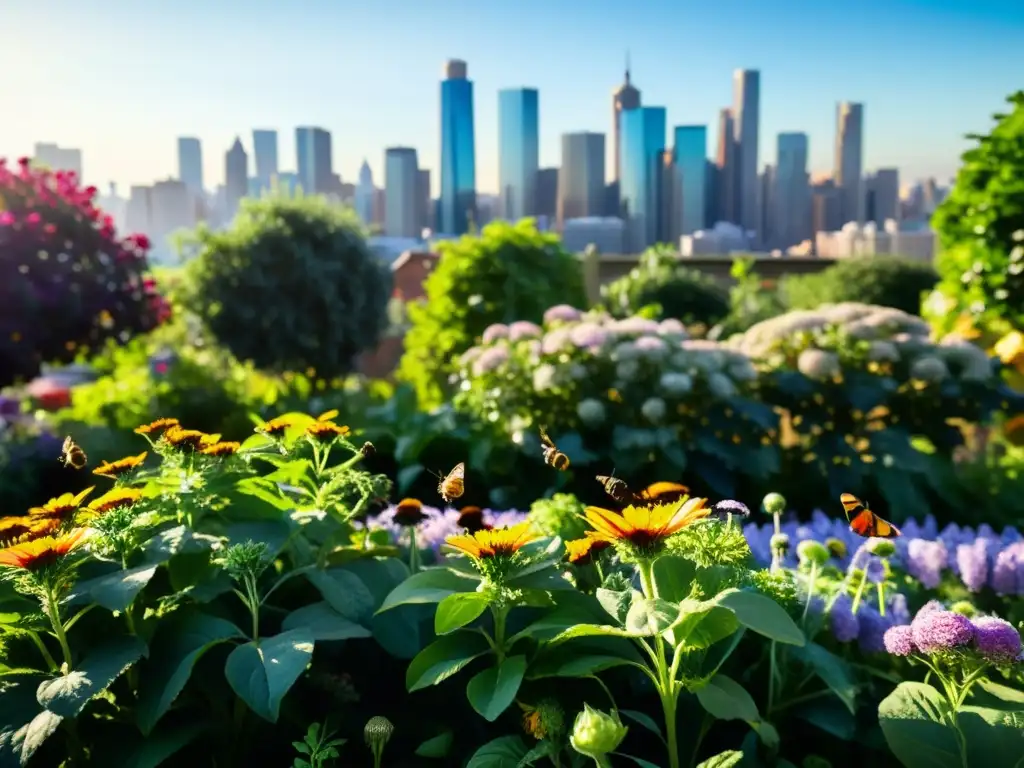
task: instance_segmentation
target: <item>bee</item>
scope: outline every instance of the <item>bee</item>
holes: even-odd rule
[[[615,501],[621,504],[627,504],[633,499],[633,495],[626,482],[612,475],[608,476],[597,475],[596,479],[602,486],[605,492]]]
[[[648,507],[657,504],[670,504],[685,498],[689,493],[689,488],[682,484],[664,481],[653,483],[637,493],[632,491],[624,481],[613,476],[600,476],[596,478],[602,485],[604,490],[612,499],[621,504]]]
[[[540,434],[544,458],[545,463],[557,470],[564,471],[568,469],[570,465],[570,461],[568,457],[559,450],[543,428],[540,428]]]
[[[77,445],[71,437],[67,436],[64,441],[62,447],[62,453],[60,459],[65,466],[69,466],[75,469],[81,469],[85,467],[88,461],[87,455],[81,447]]]
[[[862,501],[852,494],[842,493],[840,499],[850,523],[850,530],[863,538],[895,538],[901,536],[901,532],[896,526],[881,518],[868,508]]]
[[[464,492],[465,464],[460,462],[449,472],[447,476],[442,478],[438,485],[438,492],[442,499],[447,503],[462,496]]]

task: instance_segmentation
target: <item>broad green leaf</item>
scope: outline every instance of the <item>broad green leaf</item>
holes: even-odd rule
[[[487,609],[490,603],[490,596],[483,592],[463,592],[450,594],[438,604],[435,615],[434,630],[436,635],[446,635],[471,623],[481,616]]]
[[[855,703],[857,691],[857,687],[852,671],[846,662],[823,647],[813,642],[809,642],[805,646],[792,649],[793,656],[811,668],[817,675],[839,699],[851,714],[855,714]]]
[[[804,634],[785,610],[770,598],[752,591],[732,591],[719,604],[733,611],[740,623],[754,631],[776,641],[797,646],[805,645]]]
[[[243,638],[242,632],[232,623],[224,619],[197,612],[180,619],[172,617],[160,624],[153,640],[152,652],[144,665],[141,680],[137,710],[137,724],[143,734],[149,734],[159,720],[168,710],[187,682],[196,663],[209,650],[219,644],[230,640]]]
[[[653,568],[653,574],[659,597],[672,602],[677,603],[689,597],[696,572],[696,565],[689,559],[676,555],[669,555],[658,558],[655,562]]]
[[[635,594],[641,594],[631,590],[616,591],[603,588],[597,588],[595,595],[600,604],[608,614],[620,624],[624,624]]]
[[[490,651],[490,647],[483,635],[476,632],[464,631],[441,637],[418,654],[410,663],[406,672],[406,685],[409,692],[437,684],[457,673],[472,661]]]
[[[805,721],[838,738],[847,741],[854,741],[857,737],[857,722],[855,716],[849,712],[837,698],[832,700],[816,701],[809,702],[805,705],[795,709],[794,714]]]
[[[141,744],[130,752],[121,764],[121,768],[158,768],[158,766],[165,765],[167,760],[197,738],[205,729],[203,725],[196,724],[176,725],[169,728],[161,728],[144,739]]]
[[[313,653],[314,639],[311,632],[305,629],[294,629],[280,634],[236,647],[228,657],[225,667],[225,673],[229,683],[237,695],[259,716],[272,723],[277,721],[282,700],[309,663]]]
[[[156,533],[147,542],[143,549],[143,559],[149,564],[160,564],[165,562],[175,555],[208,551],[221,540],[218,537],[197,533],[185,525],[179,525]]]
[[[341,615],[326,600],[316,603],[304,606],[288,614],[281,623],[282,630],[305,629],[310,633],[315,641],[329,641],[372,637],[372,633],[365,627]]]
[[[690,637],[712,612],[735,590],[728,589],[707,600],[699,600],[688,598],[680,602],[678,607],[679,617],[677,621],[665,635],[666,639],[676,647],[688,648],[691,644]],[[705,647],[718,638],[718,633],[733,626],[719,619],[715,622],[710,622],[706,628],[694,636],[692,647],[697,648]]]
[[[294,509],[296,505],[295,499],[291,498],[280,490],[276,483],[264,477],[253,477],[240,480],[236,486],[237,492],[257,499],[280,511],[288,512]],[[267,459],[264,454],[260,459]]]
[[[520,762],[528,753],[529,749],[519,736],[512,735],[498,738],[484,745],[477,750],[467,763],[466,768],[519,768]]]
[[[628,664],[642,664],[644,660],[633,642],[620,638],[592,637],[558,645],[544,644],[532,659],[527,672],[527,679],[538,679],[548,677],[582,677],[596,674],[607,669]]]
[[[946,725],[951,714],[948,702],[941,693],[929,685],[917,682],[903,682],[887,697],[881,702],[878,712],[879,721],[888,746],[901,763],[908,768],[965,768],[962,763],[955,731]]]
[[[110,611],[124,611],[133,601],[137,595],[151,580],[159,566],[155,564],[146,564],[126,570],[121,570],[85,581],[76,584],[73,593],[68,599],[69,603],[82,602],[84,597]]]
[[[577,625],[591,622],[596,618],[591,611],[579,606],[564,606],[552,610],[517,633],[510,640],[511,645],[520,639],[530,637],[542,641],[549,640],[564,631]]]
[[[967,764],[971,766],[984,766],[988,768],[1019,768],[1024,765],[1024,711],[1012,711],[971,706],[965,706],[958,713],[958,720],[967,742]]]
[[[734,680],[722,674],[716,674],[707,684],[696,690],[696,695],[699,701],[706,711],[718,719],[727,720],[742,720],[748,722],[754,722],[761,719],[755,702],[748,692]]]
[[[391,655],[404,660],[411,660],[423,649],[425,640],[430,638],[429,617],[424,615],[427,606],[409,606],[408,609],[374,614],[369,621],[369,626],[377,643]]]
[[[8,730],[9,726],[5,724],[0,731],[0,758],[6,766],[8,754],[14,758],[14,764],[23,766],[27,764],[32,756],[38,749],[57,729],[62,722],[63,718],[49,710],[44,709],[36,714],[26,723],[15,729]]]
[[[753,730],[767,749],[771,751],[777,750],[780,742],[780,735],[775,727],[769,722],[764,720],[754,721],[749,723]]]
[[[558,643],[581,637],[612,637],[635,638],[639,636],[627,630],[607,625],[585,624],[581,624],[572,627],[560,633],[550,640],[551,643]]]
[[[625,710],[619,709],[619,714],[639,724],[659,737],[662,741],[664,738],[660,725],[650,716],[642,712],[634,710]]]
[[[673,633],[678,643],[686,650],[706,649],[718,642],[732,635],[741,628],[739,622],[734,613],[721,606],[714,606],[700,617],[699,621],[694,624],[685,637],[681,637],[681,633],[673,628]]]
[[[475,710],[487,721],[494,722],[513,702],[520,688],[527,666],[525,656],[518,655],[507,658],[501,662],[500,666],[492,667],[477,674],[469,682],[466,690],[468,699]]]
[[[420,744],[415,753],[416,756],[429,758],[443,758],[448,756],[454,739],[454,734],[450,731],[446,731],[440,735],[427,740]]]
[[[641,598],[634,601],[627,614],[625,625],[626,630],[637,636],[651,636],[660,634],[671,627],[680,616],[680,606],[664,600]]]
[[[371,556],[352,560],[344,563],[341,568],[355,574],[363,582],[373,595],[375,607],[381,605],[391,591],[409,577],[410,573],[407,565],[395,556]]]
[[[386,598],[378,611],[380,613],[402,605],[411,604],[438,603],[450,594],[476,591],[480,580],[447,568],[429,568],[413,575],[397,586]]]
[[[306,577],[316,588],[327,603],[342,616],[356,622],[367,619],[372,615],[374,602],[372,593],[359,577],[351,571],[343,568],[332,568],[327,570],[312,570],[306,573]]]
[[[732,768],[741,762],[744,756],[743,752],[738,750],[732,750],[720,753],[700,763],[696,768]]]
[[[966,703],[970,706],[1011,711],[1024,711],[1024,692],[995,682],[984,677],[975,684]]]
[[[37,689],[37,700],[42,707],[63,718],[75,718],[93,697],[105,690],[130,666],[146,652],[146,644],[136,637],[130,636],[115,639],[102,646],[93,649],[76,668],[63,675],[43,681]]]

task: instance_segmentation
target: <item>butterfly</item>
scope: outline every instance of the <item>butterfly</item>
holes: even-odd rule
[[[686,497],[689,493],[689,488],[679,483],[667,482],[656,482],[646,487],[638,493],[634,493],[622,479],[611,476],[599,476],[595,478],[601,483],[606,493],[614,500],[623,504],[631,504],[635,506],[648,506],[654,504],[672,503]]]
[[[438,486],[438,493],[444,501],[449,503],[453,500],[462,496],[464,492],[465,464],[460,462],[449,472],[447,476],[441,479]]]
[[[857,497],[848,493],[842,493],[840,499],[850,523],[850,530],[860,536],[867,538],[895,538],[901,536],[900,530],[894,525],[878,516],[872,511]]]
[[[64,440],[62,447],[62,454],[60,458],[64,465],[73,467],[75,469],[81,469],[86,466],[88,460],[85,452],[69,435]]]
[[[568,469],[570,465],[570,460],[566,455],[559,450],[542,427],[540,433],[545,463],[557,470],[563,471]]]

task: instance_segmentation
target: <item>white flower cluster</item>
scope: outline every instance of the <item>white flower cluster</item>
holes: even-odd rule
[[[868,342],[868,360],[881,363],[907,363],[912,379],[928,383],[937,383],[951,377],[963,380],[984,381],[993,377],[993,366],[986,352],[981,348],[965,340],[949,337],[938,343],[931,339],[931,327],[921,318],[893,308],[851,302],[823,305],[813,310],[797,310],[761,322],[726,342],[729,347],[760,360],[770,359],[784,346],[800,334],[813,334],[835,328],[851,338]],[[798,369],[807,376],[819,379],[832,378],[840,372],[840,359],[834,350],[810,347],[800,353],[797,363]]]

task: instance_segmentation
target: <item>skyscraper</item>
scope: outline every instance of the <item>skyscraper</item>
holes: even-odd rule
[[[467,63],[460,60],[449,60],[445,67],[445,78],[441,83],[441,123],[440,220],[437,225],[440,232],[451,235],[460,235],[468,232],[470,221],[476,219],[475,155],[473,84],[467,78]]]
[[[417,194],[417,236],[421,235],[423,229],[433,229],[433,205],[431,189],[431,173],[429,169],[418,169]]]
[[[34,163],[45,167],[53,171],[74,172],[81,182],[82,176],[82,154],[80,149],[64,148],[52,143],[36,143],[34,149]]]
[[[605,181],[605,135],[600,133],[580,132],[561,135],[561,164],[558,170],[557,201],[557,216],[559,228],[567,219],[600,216],[603,210]]]
[[[203,183],[203,169],[201,143],[198,138],[190,137],[178,137],[178,177],[193,195],[201,194],[204,188]]]
[[[759,70],[735,70],[734,75],[733,114],[737,175],[735,199],[736,203],[736,221],[744,230],[757,231],[759,218],[758,203],[759,164],[758,159],[759,125],[759,97],[760,85]]]
[[[707,152],[707,127],[703,125],[675,126],[674,133],[673,162],[675,167],[676,181],[679,187],[675,197],[675,209],[674,216],[677,223],[678,232],[673,232],[673,239],[681,235],[689,235],[703,228],[706,210]]]
[[[419,182],[417,154],[415,148],[393,147],[385,150],[385,205],[384,232],[386,236],[410,238],[419,236]]]
[[[715,184],[716,204],[712,223],[721,222],[738,223],[736,199],[736,186],[738,178],[736,163],[736,148],[732,109],[720,109],[717,144]]]
[[[841,192],[841,210],[843,223],[852,222],[862,223],[864,219],[864,199],[862,182],[863,166],[862,162],[863,140],[863,105],[858,103],[842,102],[837,105],[836,120],[836,138],[834,179]]]
[[[363,163],[360,169],[358,180],[354,195],[354,207],[363,224],[368,227],[373,221],[373,210],[375,190],[373,176],[368,162],[364,159]]]
[[[513,221],[535,214],[535,192],[536,176],[539,166],[539,107],[538,90],[529,88],[503,89],[498,93],[499,147],[499,190],[501,201],[501,217]]]
[[[626,244],[631,253],[638,253],[656,242],[662,227],[660,183],[662,174],[660,169],[665,148],[667,124],[665,107],[639,107],[622,113],[620,144],[621,169],[620,190],[623,213],[626,224]]]
[[[232,218],[237,211],[240,201],[248,194],[248,157],[238,137],[225,155],[225,203],[227,218]]]
[[[892,168],[878,170],[865,181],[865,220],[873,221],[881,228],[887,219],[900,220],[899,179],[898,169]]]
[[[297,174],[299,183],[306,194],[324,194],[330,191],[333,171],[331,136],[328,131],[317,127],[297,127],[296,134]]]
[[[614,159],[613,164],[613,173],[612,182],[618,182],[621,178],[621,145],[620,141],[621,129],[621,116],[622,112],[635,109],[641,106],[641,91],[632,85],[629,56],[627,52],[624,82],[614,90],[612,95],[613,121],[613,131],[612,135]]]
[[[269,130],[253,129],[253,145],[255,164],[255,175],[261,189],[266,189],[270,187],[272,178],[278,174],[278,138],[276,130]]]
[[[557,217],[558,203],[559,168],[540,168],[537,173],[535,188],[535,215],[547,218],[549,227],[553,225]]]
[[[778,133],[777,142],[777,158],[775,174],[774,213],[775,227],[772,241],[775,246],[783,249],[794,246],[811,237],[811,196],[808,166],[809,140],[806,133],[794,132]]]

